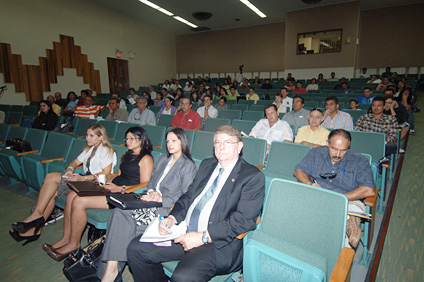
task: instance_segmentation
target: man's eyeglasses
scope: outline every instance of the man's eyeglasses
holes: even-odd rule
[[[224,141],[214,141],[214,146],[216,147],[220,147],[222,143],[225,147],[229,147],[230,145],[238,143],[238,141],[234,141],[226,140]]]

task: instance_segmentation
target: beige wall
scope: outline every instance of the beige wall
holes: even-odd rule
[[[0,41],[11,44],[12,54],[22,54],[23,64],[38,65],[38,57],[46,55],[46,49],[53,49],[53,41],[59,41],[59,33],[74,37],[75,44],[81,46],[82,53],[88,55],[89,62],[94,62],[95,69],[100,70],[102,92],[109,92],[107,64],[107,57],[115,57],[115,48],[123,49],[123,59],[129,60],[130,86],[137,87],[153,84],[175,75],[176,66],[175,61],[175,43],[174,36],[147,24],[113,11],[90,1],[78,0],[34,0],[36,1],[22,0],[18,1],[2,1],[0,12]],[[69,74],[69,79],[58,77],[60,88],[52,84],[52,91],[58,91],[65,93],[71,90],[77,91],[88,86],[75,76],[71,69],[64,74]],[[8,90],[4,97],[0,99],[0,103],[25,103],[24,93],[15,93],[13,84],[8,84]],[[135,59],[131,61],[128,57],[129,50],[135,52]],[[44,93],[45,97],[50,93]]]
[[[360,11],[359,1],[340,4],[318,7],[298,11],[288,12],[286,16],[285,49],[284,69],[290,69],[314,68],[337,67],[353,67],[356,59],[356,39],[358,35]],[[342,47],[342,51],[337,53],[302,55],[296,55],[297,45],[297,34],[301,33],[328,30],[343,29]],[[350,38],[350,44],[346,43],[346,38]]]
[[[176,36],[177,73],[192,73],[237,72],[239,65],[244,64],[244,71],[276,71],[284,69],[284,23],[278,23],[249,27],[200,33]]]
[[[424,39],[423,33],[424,27],[424,4],[418,4],[374,10],[370,10],[362,11],[361,17],[360,38],[358,62],[358,67],[378,67],[391,66],[395,67],[408,66],[424,66],[424,57],[423,53]]]

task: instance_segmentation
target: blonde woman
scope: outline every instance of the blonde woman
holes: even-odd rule
[[[46,219],[50,216],[55,206],[55,198],[66,195],[71,191],[65,180],[74,181],[87,181],[94,180],[96,174],[110,174],[114,165],[116,164],[116,155],[113,148],[108,141],[108,136],[104,127],[97,124],[93,124],[86,129],[86,140],[87,144],[83,149],[80,155],[68,165],[65,173],[55,172],[47,174],[40,190],[36,205],[32,214],[22,222],[17,222],[12,225],[12,230],[9,231],[10,235],[18,242],[26,240],[25,244],[38,240]],[[74,173],[74,169],[82,163],[85,175],[81,175]]]

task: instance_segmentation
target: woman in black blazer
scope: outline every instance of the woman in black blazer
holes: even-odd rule
[[[51,105],[49,101],[45,100],[43,100],[39,102],[40,110],[39,114],[32,125],[32,128],[48,130],[52,130],[55,128],[58,118],[58,116],[54,113]]]

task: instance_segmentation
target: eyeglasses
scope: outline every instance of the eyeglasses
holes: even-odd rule
[[[321,178],[326,179],[334,179],[337,175],[337,173],[321,173],[320,171],[319,175]]]
[[[224,141],[214,141],[214,146],[216,147],[220,147],[222,143],[225,147],[228,147],[233,144],[239,143],[238,141],[234,141],[226,140]]]
[[[128,138],[124,138],[124,141],[127,142],[129,140],[133,141],[139,139],[140,139],[140,138],[132,136],[133,137]]]

